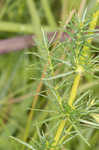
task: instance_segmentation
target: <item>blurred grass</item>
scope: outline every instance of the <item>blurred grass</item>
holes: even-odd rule
[[[39,84],[39,81],[34,81],[29,78],[34,75],[39,76],[38,73],[39,72],[37,69],[39,65],[38,59],[34,58],[36,57],[23,54],[29,50],[27,49],[22,52],[14,52],[0,56],[0,150],[11,150],[15,149],[17,150],[21,149],[21,145],[9,139],[10,135],[23,139],[23,136],[29,112],[27,108],[31,107],[32,102],[33,98],[36,94],[36,89]],[[20,0],[15,1],[11,0],[2,0],[0,3],[0,39],[8,38],[12,36],[21,35],[28,33],[34,33],[39,36],[41,31],[41,26],[46,26],[47,31],[52,31],[58,28],[60,24],[60,21],[65,22],[65,21],[69,14],[72,9],[76,9],[78,12],[81,0],[51,0],[47,2],[46,0],[26,0],[28,1]],[[92,144],[92,147],[85,146],[85,143],[78,138],[71,140],[67,145],[68,149],[73,150],[71,149],[82,150],[99,150],[99,145],[98,141],[99,137],[99,131],[94,129],[88,128],[84,131],[88,133],[87,136]],[[48,103],[44,97],[40,96],[37,104],[37,108],[45,108],[57,107]],[[43,121],[42,120],[46,119],[49,114],[43,112],[41,113],[35,112],[35,115],[31,124],[35,124],[37,120]],[[29,133],[30,137],[35,137],[35,139],[38,139],[35,129],[32,125],[30,128]],[[95,90],[95,94],[99,96],[99,86],[92,81],[93,85],[88,86]],[[87,0],[86,5],[90,6],[89,9],[90,11],[93,5],[93,0]],[[28,67],[32,64],[33,64],[31,73]],[[82,90],[86,89],[87,85],[83,85]],[[22,29],[22,25],[26,24],[25,25],[24,29]],[[37,47],[32,50],[37,51]],[[17,24],[20,26],[17,29]]]

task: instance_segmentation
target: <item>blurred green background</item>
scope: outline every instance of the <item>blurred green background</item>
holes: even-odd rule
[[[10,139],[9,136],[14,136],[22,139],[24,132],[29,112],[27,108],[31,107],[33,97],[37,88],[39,81],[35,81],[31,80],[31,77],[39,76],[37,68],[39,69],[39,63],[35,57],[36,56],[27,55],[26,52],[30,49],[26,49],[21,51],[16,52],[12,52],[5,54],[0,55],[0,150],[16,150],[21,149],[21,145],[18,143]],[[33,33],[39,35],[41,28],[41,26],[45,28],[46,31],[57,31],[57,28],[62,24],[63,24],[68,17],[71,11],[74,9],[78,12],[81,4],[88,8],[89,15],[95,4],[95,0],[83,0],[85,1],[79,0],[29,0],[0,0],[0,40],[12,37],[21,36],[29,34],[33,34]],[[82,141],[77,138],[70,141],[67,146],[69,150],[99,150],[99,132],[93,129],[88,131],[88,136],[91,137],[90,141],[93,146],[89,147]],[[33,123],[40,119],[46,118],[46,113],[35,113]],[[44,98],[39,97],[40,101],[36,104],[37,108],[43,108],[46,103]],[[30,137],[36,136],[35,129],[32,125],[29,133]],[[93,87],[94,87],[97,96],[99,94],[99,86],[94,83]],[[29,24],[32,28],[31,33],[29,33],[27,30]],[[5,28],[7,27],[7,23],[10,23],[11,27],[10,29],[8,28],[6,32]],[[24,25],[27,27],[25,31],[21,31],[21,27]],[[16,28],[15,24],[19,24],[20,32]],[[36,51],[36,46],[29,50],[35,51]],[[5,21],[5,27],[3,24]],[[11,30],[13,27],[14,31]],[[99,25],[99,22],[96,24]]]

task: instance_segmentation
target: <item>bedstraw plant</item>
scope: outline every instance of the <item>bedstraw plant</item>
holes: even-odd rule
[[[31,79],[43,85],[41,91],[37,90],[40,97],[39,100],[42,105],[40,108],[38,104],[36,109],[34,104],[31,109],[29,107],[29,118],[27,122],[24,136],[22,140],[12,137],[10,137],[23,145],[22,150],[28,149],[37,150],[72,150],[72,145],[68,144],[70,141],[80,143],[76,146],[77,150],[79,149],[79,146],[85,144],[81,149],[92,150],[93,146],[91,145],[92,141],[92,137],[94,133],[98,132],[99,126],[99,98],[96,97],[93,85],[91,87],[90,83],[94,83],[99,82],[98,74],[99,69],[98,64],[99,66],[98,46],[93,43],[93,39],[98,35],[97,31],[96,26],[99,16],[99,1],[97,1],[96,5],[91,15],[87,15],[87,9],[85,9],[82,16],[80,16],[75,12],[70,22],[63,27],[60,28],[59,35],[58,39],[54,41],[55,36],[56,32],[50,40],[48,40],[46,32],[41,28],[43,39],[43,41],[36,40],[38,51],[33,52],[31,51],[26,53],[30,55],[34,55],[36,62],[36,70],[32,76]],[[32,133],[28,131],[31,128],[30,121],[33,117],[35,121],[35,116],[37,112],[41,113],[40,118],[32,123],[33,131],[36,131]],[[61,42],[59,36],[65,32],[65,40]],[[31,139],[28,139],[30,133],[31,134]]]

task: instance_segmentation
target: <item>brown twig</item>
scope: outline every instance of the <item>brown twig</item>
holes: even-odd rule
[[[38,98],[38,94],[36,95],[35,96],[33,100],[31,110],[28,116],[27,124],[26,125],[24,137],[24,141],[27,141],[29,131],[32,120],[34,113],[33,108],[35,108]],[[45,72],[46,72],[47,65],[45,65],[44,68],[43,73],[41,77],[41,80],[37,88],[36,93],[39,93],[41,90],[43,84],[42,80],[45,76]],[[24,147],[23,148],[24,150]]]
[[[33,46],[35,43],[33,39],[34,39],[34,36],[32,35],[26,35],[26,36],[11,38],[3,40],[0,40],[0,54],[2,54],[7,53],[12,51],[16,51],[26,48]]]
[[[18,37],[6,39],[4,40],[0,40],[0,54],[3,54],[8,53],[13,51],[17,51],[27,48],[35,46],[35,39],[34,41],[35,37],[34,35],[28,35],[24,36]],[[63,33],[60,39],[60,41],[64,41],[66,37],[68,38],[69,37],[67,33]],[[53,36],[55,32],[51,32],[47,34],[48,38],[49,41]],[[53,40],[53,43],[55,41],[58,35],[58,32],[56,32],[56,34]]]

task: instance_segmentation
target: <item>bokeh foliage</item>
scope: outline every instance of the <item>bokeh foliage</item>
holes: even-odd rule
[[[41,44],[40,48],[34,47],[30,49],[26,49],[23,51],[17,52],[13,52],[6,54],[0,56],[0,150],[6,150],[4,149],[11,150],[15,149],[17,150],[22,149],[22,145],[20,143],[13,140],[8,136],[12,136],[23,140],[25,130],[31,106],[36,93],[39,95],[38,101],[35,107],[41,110],[43,109],[52,110],[52,111],[57,110],[58,105],[54,99],[51,93],[48,93],[48,90],[51,90],[50,84],[45,81],[39,93],[38,94],[36,90],[39,84],[40,80],[34,80],[34,78],[40,79],[42,74],[44,64],[45,64],[46,60],[41,60],[46,58],[46,54],[43,49],[45,48]],[[10,0],[0,0],[0,23],[5,22],[3,21],[12,23],[13,28],[13,23],[28,24],[33,26],[33,33],[37,34],[39,40],[41,33],[41,26],[47,28],[50,32],[56,29],[64,23],[69,14],[72,9],[76,9],[76,11],[79,11],[79,7],[81,2],[81,0],[36,0],[16,0],[18,1]],[[45,138],[42,131],[48,131],[53,137],[57,127],[58,127],[59,121],[57,121],[59,116],[56,115],[56,118],[53,118],[53,112],[44,112],[34,111],[33,119],[32,121],[32,125],[30,126],[29,135],[27,142],[28,143],[34,146],[44,142]],[[99,150],[99,145],[98,141],[99,137],[99,130],[97,129],[85,127],[84,130],[82,126],[82,131],[85,136],[88,140],[91,145],[89,148],[83,140],[78,137],[73,138],[68,142],[66,144],[66,149],[71,150]],[[92,79],[86,75],[86,77],[82,82],[81,86],[79,89],[78,95],[83,92],[86,93],[88,89],[93,92],[94,97],[99,99],[99,86],[98,83],[99,79]],[[27,33],[19,32],[6,32],[0,28],[0,39],[3,39],[19,35],[24,35]],[[62,88],[65,92],[64,96],[69,97],[69,91],[71,87],[73,80],[73,76],[70,75],[67,79],[70,82],[66,82],[66,85],[63,83]],[[64,57],[66,54],[64,50],[66,45],[64,44],[58,48],[56,53],[53,54],[59,59],[64,53]],[[86,7],[88,7],[89,16],[92,11],[94,7],[95,1],[91,0],[86,1]],[[44,57],[40,59],[34,55],[26,54],[30,51],[35,53],[39,52],[40,57]],[[63,63],[63,65],[58,72],[65,72],[68,70]],[[57,64],[58,60],[53,60],[53,64],[56,66],[55,71],[58,69]],[[53,121],[49,121],[49,127],[46,123],[48,118],[52,118]],[[99,43],[92,43],[99,48]],[[93,98],[89,95],[85,100]],[[37,146],[37,150],[45,148]],[[98,55],[99,52],[94,52],[94,55]],[[49,76],[50,71],[48,68],[47,72]],[[40,45],[39,41],[36,40],[37,44]],[[57,79],[55,84],[59,82]],[[46,99],[46,94],[47,92],[48,96]],[[66,91],[65,90],[66,86],[68,87]],[[62,94],[63,91],[58,91]],[[97,76],[99,73],[97,70]],[[98,107],[99,105],[99,100],[98,101]],[[97,26],[99,23],[97,21]],[[46,87],[49,85],[48,89]],[[34,145],[32,144],[38,142]],[[62,51],[60,51],[60,47]]]

